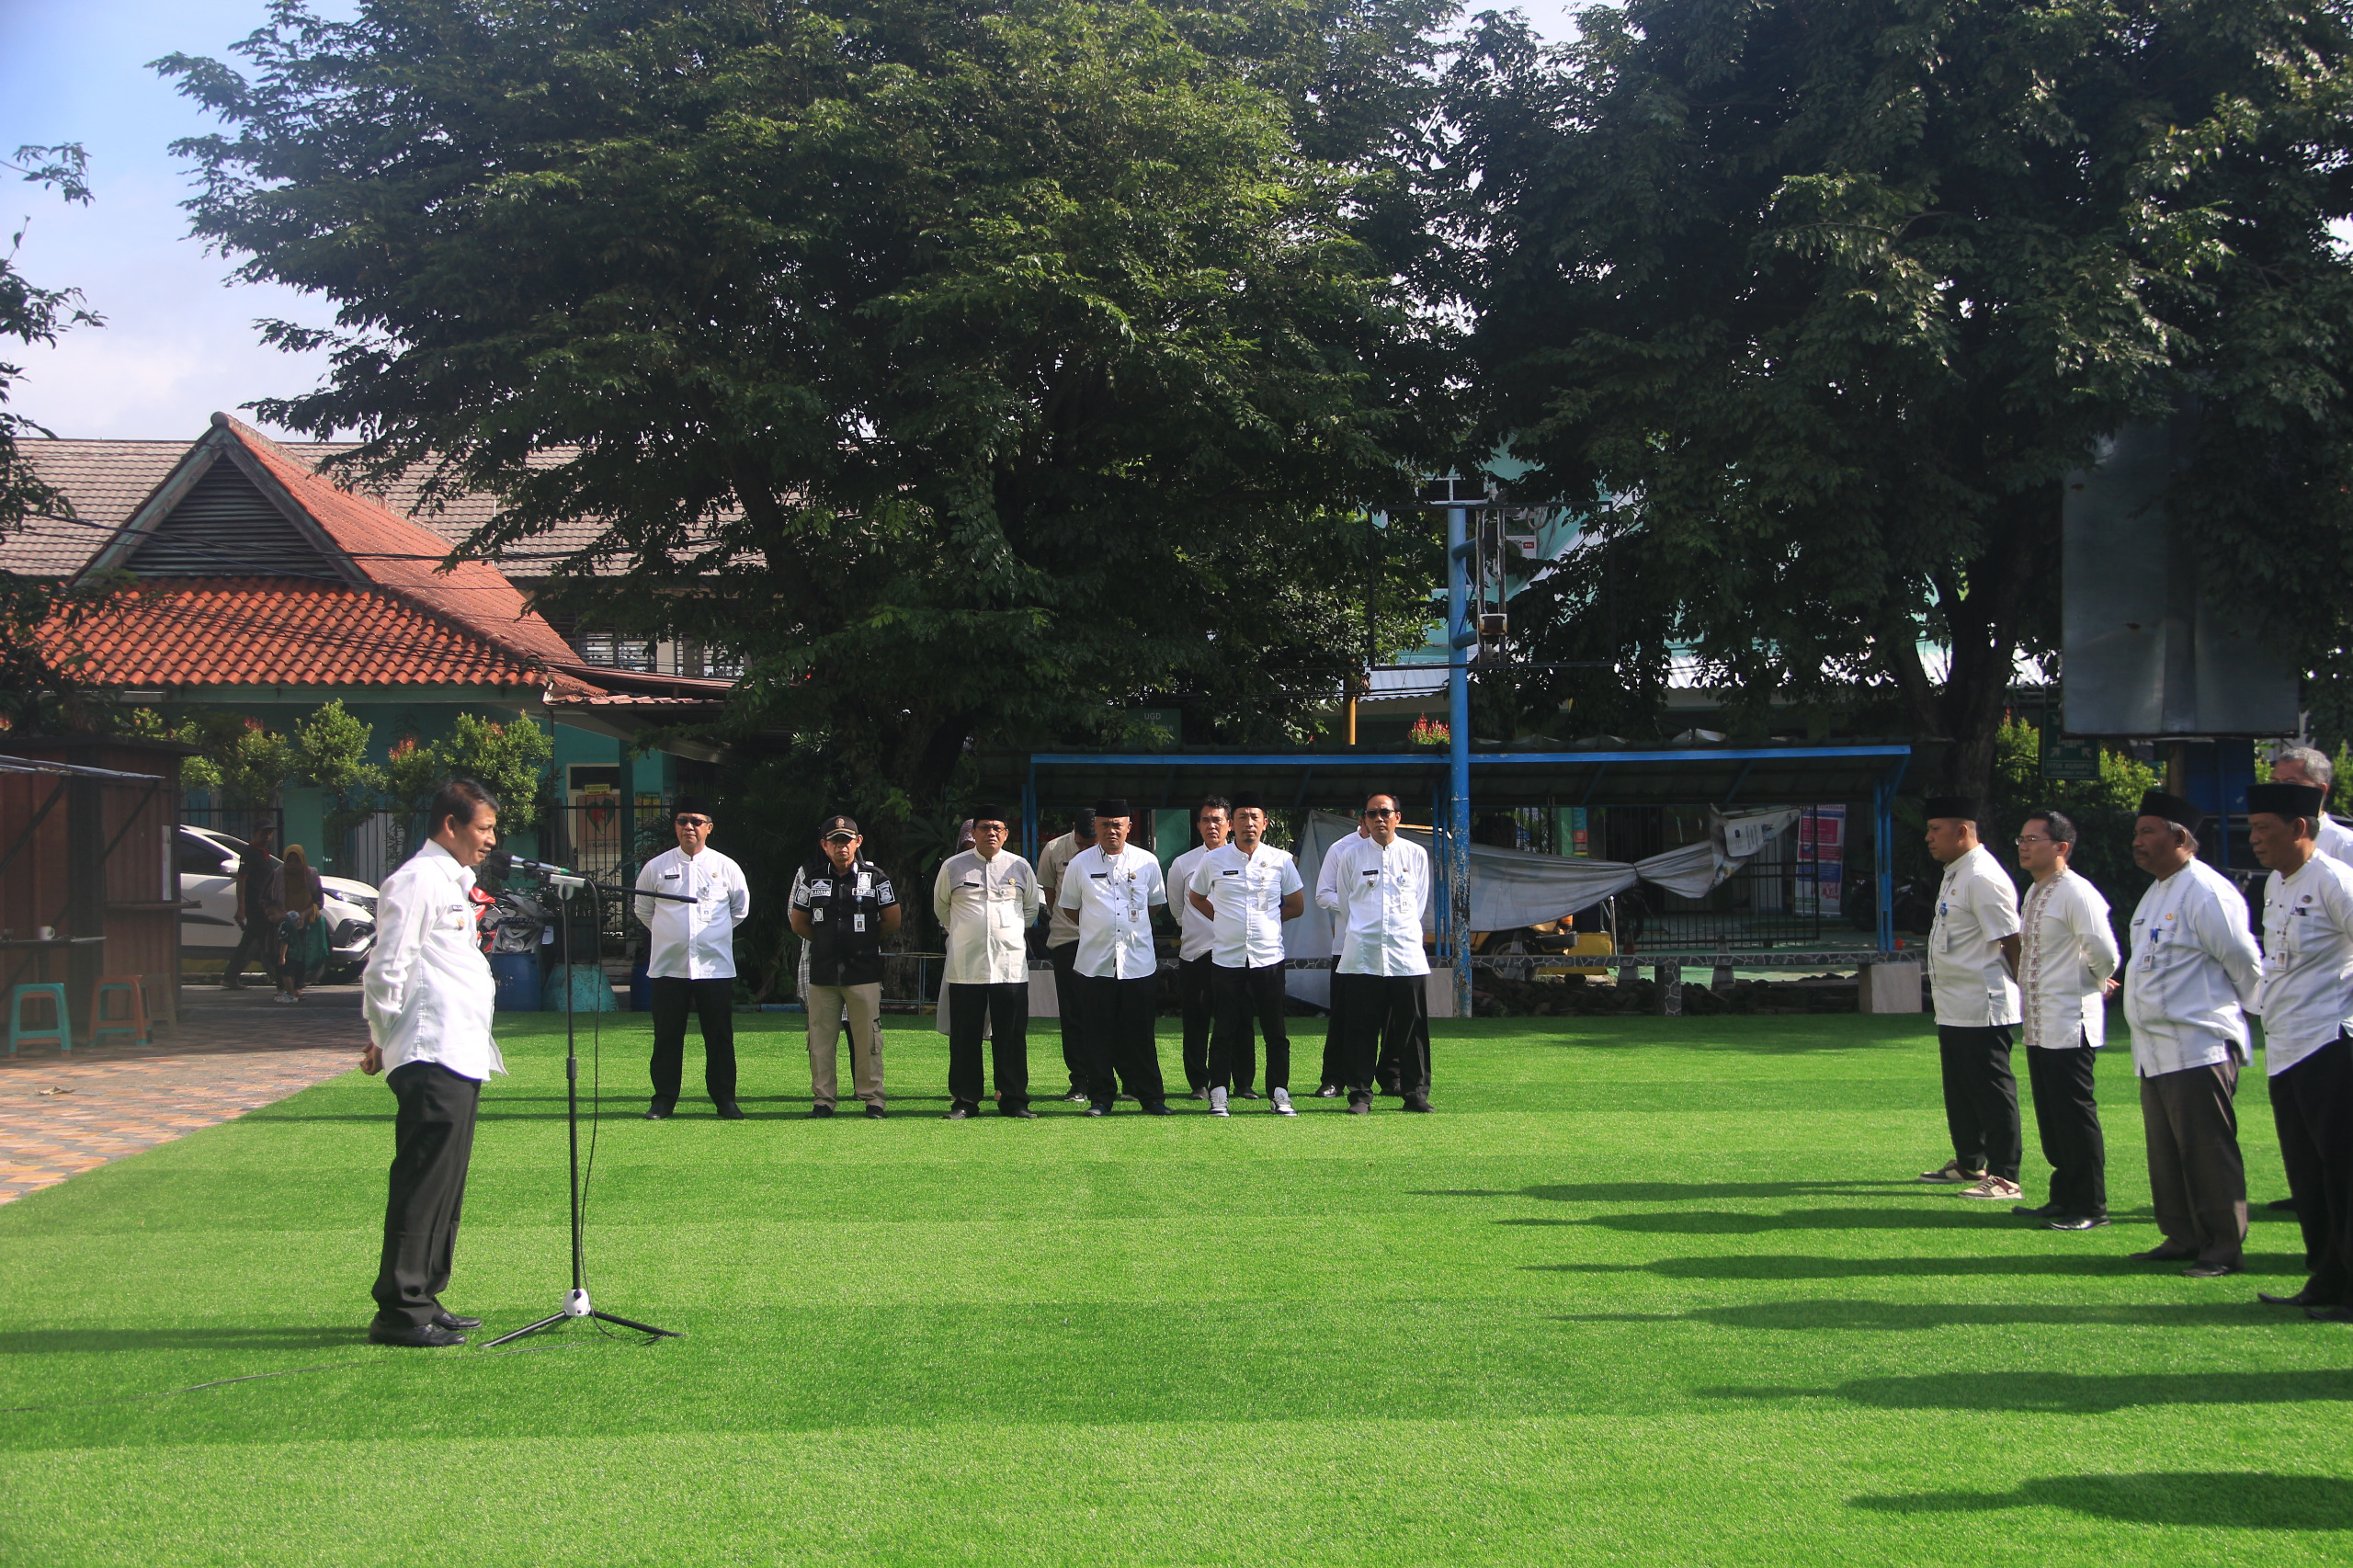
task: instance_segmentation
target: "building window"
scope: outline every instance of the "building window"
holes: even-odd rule
[[[584,662],[589,665],[648,673],[654,672],[654,644],[652,639],[625,636],[612,631],[592,631],[580,634],[575,644]]]

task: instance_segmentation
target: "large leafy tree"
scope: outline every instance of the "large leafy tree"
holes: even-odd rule
[[[1614,577],[1592,551],[1550,585],[1560,646],[1587,645],[1605,613],[1668,638],[1748,702],[1827,700],[1858,686],[1900,701],[1919,735],[1950,739],[1943,784],[1982,795],[1992,784],[2005,699],[2018,664],[2056,648],[2062,483],[2098,437],[2131,420],[2201,410],[2196,463],[2174,491],[2210,583],[2309,660],[2337,647],[2353,541],[2353,443],[2345,378],[2353,362],[2353,277],[2330,227],[2353,212],[2346,5],[2329,0],[1633,0],[1585,13],[1578,42],[1547,51],[1510,20],[1483,18],[1450,85],[1463,143],[1459,215],[1478,248],[1476,344],[1495,432],[1540,465],[1529,488],[1598,508]]]
[[[497,491],[506,507],[474,544],[490,552],[584,515],[606,524],[566,582],[574,605],[747,654],[733,722],[787,733],[848,798],[936,797],[972,743],[1114,726],[1121,704],[1174,694],[1251,738],[1297,726],[1359,656],[1368,566],[1359,508],[1402,494],[1414,459],[1443,446],[1443,344],[1414,307],[1413,281],[1430,267],[1412,178],[1429,105],[1425,41],[1440,0],[1244,0],[1185,9],[1118,0],[372,0],[338,23],[286,0],[231,65],[177,56],[160,63],[232,129],[181,145],[203,169],[195,226],[264,278],[334,300],[336,330],[268,329],[287,346],[333,345],[332,380],[264,412],[291,428],[359,431],[361,468],[434,464],[447,483]],[[1427,566],[1400,529],[1379,562],[1380,637],[1401,642]]]

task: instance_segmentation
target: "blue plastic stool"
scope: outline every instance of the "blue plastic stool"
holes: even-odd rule
[[[63,1051],[70,1051],[70,1026],[64,984],[54,983],[20,983],[12,988],[9,1005],[8,1047],[10,1055],[16,1055],[20,1044],[55,1044]],[[24,1020],[26,1001],[36,996],[46,996],[53,1003],[55,1023],[49,1028],[28,1027]]]
[[[144,1046],[153,1043],[151,1022],[146,1006],[142,976],[102,976],[93,994],[93,1016],[89,1044],[95,1047],[101,1042],[100,1037],[109,1034],[129,1035],[131,1044]],[[122,997],[125,1005],[119,1016],[110,1013],[107,1004],[110,994]]]

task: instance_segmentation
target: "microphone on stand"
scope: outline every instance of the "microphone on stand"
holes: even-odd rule
[[[486,867],[503,877],[516,870],[540,875],[570,877],[577,874],[561,866],[519,858],[502,847],[492,850],[485,859]]]

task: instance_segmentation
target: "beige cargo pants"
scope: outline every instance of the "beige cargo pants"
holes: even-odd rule
[[[845,1012],[849,1025],[852,1075],[857,1098],[876,1108],[883,1105],[883,1047],[881,1025],[881,983],[850,986],[809,985],[806,989],[808,1028],[807,1040],[812,1074],[813,1104],[831,1108],[836,1104],[838,1086],[836,1067],[838,1040]]]

